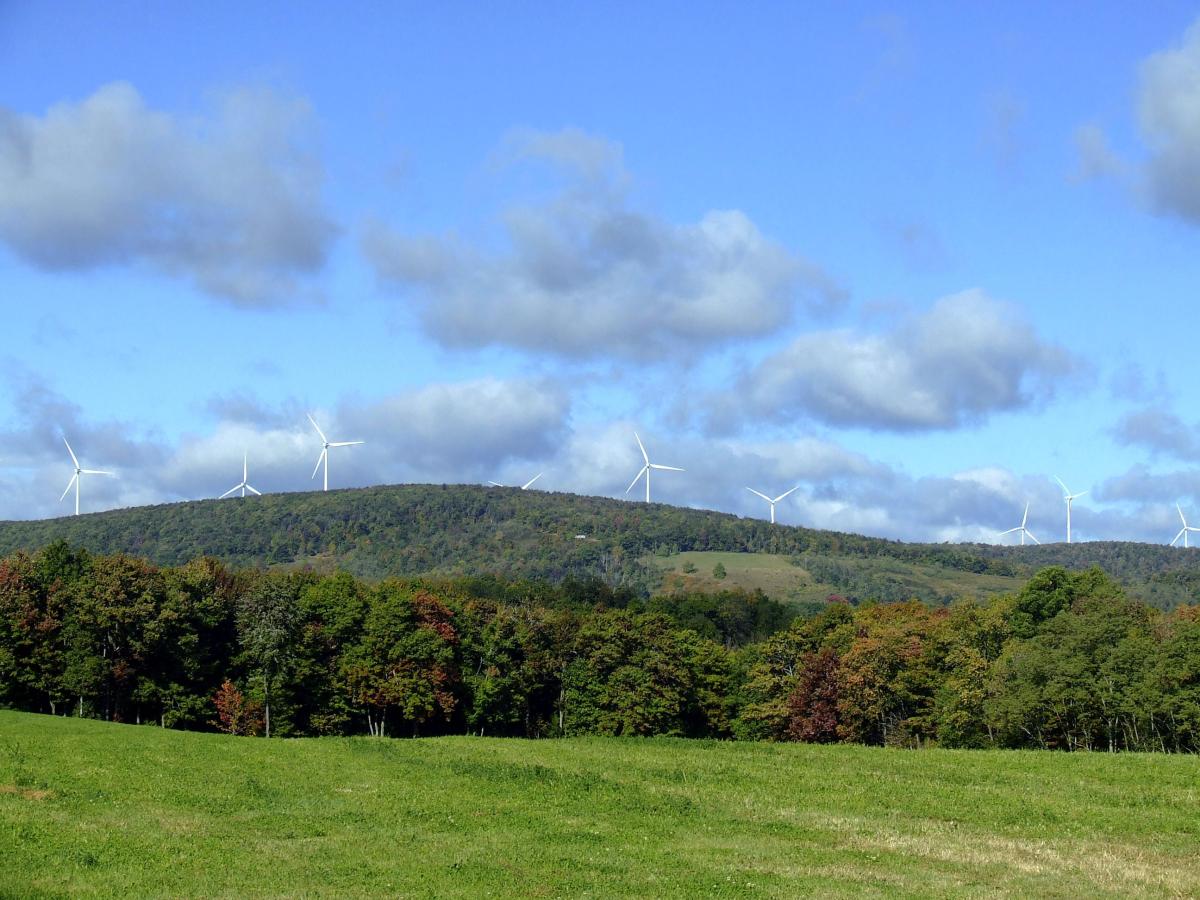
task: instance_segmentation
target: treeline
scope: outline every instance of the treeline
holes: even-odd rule
[[[457,575],[489,570],[510,577],[555,581],[599,577],[613,585],[626,584],[645,594],[658,588],[658,576],[640,562],[647,555],[699,551],[771,553],[793,556],[893,560],[910,565],[935,566],[960,572],[1027,578],[1048,564],[1079,570],[1096,563],[1127,584],[1182,570],[1200,575],[1200,550],[1115,542],[1019,547],[914,544],[769,523],[717,512],[558,493],[461,485],[402,485],[325,492],[281,494],[227,501],[196,501],[120,510],[49,521],[0,523],[0,553],[37,549],[60,537],[96,553],[130,553],[164,566],[180,566],[198,557],[213,556],[234,567],[259,567],[298,564],[345,570],[364,578]],[[1195,596],[1195,584],[1161,581],[1155,605],[1168,606]],[[881,580],[844,589],[882,592],[888,588]]]
[[[1181,607],[1167,615],[1130,599],[1101,571],[1042,570],[1015,596],[935,608],[915,602],[828,606],[815,616],[789,621],[788,610],[759,593],[679,594],[650,597],[597,580],[516,581],[495,577],[362,581],[350,575],[232,570],[209,558],[166,569],[127,555],[94,556],[59,542],[35,554],[18,553],[0,561],[0,704],[26,710],[246,734],[300,735],[470,733],[535,737],[585,734],[682,736],[921,746],[1200,751],[1200,606]]]

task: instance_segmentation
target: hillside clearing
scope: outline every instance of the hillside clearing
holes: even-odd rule
[[[789,603],[820,603],[832,595],[848,595],[856,599],[917,599],[934,604],[956,598],[981,598],[1018,590],[1023,582],[1020,577],[970,573],[941,566],[910,563],[890,558],[833,557],[820,555],[790,556],[780,554],[713,551],[688,551],[664,556],[647,556],[642,560],[646,565],[662,573],[662,589],[712,592],[724,589],[761,590],[770,598]],[[713,574],[718,563],[725,569],[725,575],[722,579]]]
[[[1186,756],[927,751],[672,740],[583,739],[535,741],[459,737],[400,741],[363,738],[272,741],[188,733],[0,711],[0,896],[63,894],[431,896],[862,896],[912,895],[1169,896],[1199,892],[1200,760]]]

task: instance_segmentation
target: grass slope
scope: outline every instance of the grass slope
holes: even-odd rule
[[[365,738],[271,741],[179,732],[0,711],[0,896],[72,895],[686,897],[899,896],[1179,896],[1200,894],[1199,759],[1185,756],[925,751],[688,741],[600,739],[531,742],[507,739],[447,738],[398,741]]]
[[[833,594],[842,594],[864,599],[897,600],[917,598],[930,602],[946,601],[956,598],[983,598],[1019,590],[1027,579],[1023,576],[968,572],[943,566],[907,563],[889,557],[871,558],[816,556],[791,557],[766,553],[739,553],[720,551],[690,551],[663,557],[647,557],[646,564],[661,573],[663,588],[711,592],[732,588],[759,589],[776,600],[795,603],[820,603]],[[719,562],[727,574],[719,579],[713,571]]]
[[[658,588],[665,571],[659,560],[683,553],[771,554],[781,562],[756,565],[757,575],[739,576],[737,583],[784,599],[813,600],[832,592],[859,599],[922,599],[933,603],[954,595],[984,595],[1007,589],[1049,564],[1080,568],[1098,564],[1128,587],[1133,595],[1163,609],[1200,598],[1200,550],[1115,542],[1014,547],[914,544],[769,523],[718,512],[559,493],[462,485],[396,485],[339,491],[278,494],[243,499],[195,501],[39,521],[0,522],[0,556],[18,549],[34,550],[60,538],[98,553],[129,552],[163,565],[177,565],[206,554],[240,566],[310,566],[323,570],[341,568],[366,579],[394,575],[498,573],[505,576],[559,580],[568,576],[596,576],[650,590]],[[794,562],[808,573],[799,580],[787,578],[780,594],[780,567]]]

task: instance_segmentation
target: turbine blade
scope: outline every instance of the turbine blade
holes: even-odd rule
[[[227,497],[231,494],[238,490],[244,485],[238,484],[233,487],[221,495],[220,495],[218,499],[223,499]]]
[[[72,477],[62,495],[60,498],[60,503],[64,499],[70,491],[78,477],[78,473],[72,475]]]
[[[775,498],[774,502],[778,502],[783,499],[791,493],[798,489],[799,485],[796,485],[791,489],[787,491]]]
[[[765,500],[769,503],[774,502],[764,494],[752,488],[746,487],[747,490]]]
[[[502,484],[494,481],[487,482],[491,485],[498,487],[503,487],[506,486]]]
[[[625,492],[627,495],[637,483],[644,473],[648,473],[649,467],[649,463],[641,468]]]
[[[648,464],[649,468],[662,470],[681,471],[686,471],[682,468],[669,466],[656,464]]]
[[[521,489],[523,490],[527,489],[542,476],[543,473],[539,473],[523,485]]]
[[[327,439],[324,433],[317,424],[311,415],[312,414],[306,414],[310,422],[313,426],[322,439],[323,443],[327,443]]]
[[[359,445],[365,443],[364,441],[345,441],[343,442],[333,442],[329,443],[329,447],[339,447],[344,446]]]
[[[77,470],[80,467],[78,460],[65,436],[63,436],[64,443],[66,446]]]
[[[1179,539],[1186,533],[1187,530],[1186,527],[1180,530],[1175,537],[1171,542],[1170,546],[1174,546]]]
[[[644,458],[645,463],[649,466],[649,460],[647,452],[644,447],[636,431],[635,430],[634,434],[640,450]]]
[[[1180,504],[1177,503],[1177,510],[1181,519],[1182,524],[1186,527],[1187,525],[1186,520],[1182,511]]]
[[[248,484],[245,485],[247,490],[251,491],[253,493],[258,496],[261,496],[261,492],[256,489]]]
[[[1023,530],[1019,525],[1018,527],[1012,528],[1005,531],[1000,532],[1000,537],[1011,533],[1018,532]]]
[[[81,468],[80,473],[83,474],[90,474],[99,475],[114,476],[114,473],[106,471],[96,470],[82,470]]]
[[[327,449],[323,449],[319,456],[310,479],[315,479],[316,474],[320,469],[321,465],[327,454]]]
[[[1089,493],[1089,489],[1084,491],[1080,492],[1077,494],[1073,495],[1072,499],[1075,499],[1083,496]]]
[[[1070,492],[1069,489],[1061,479],[1054,475],[1056,481],[1062,486],[1065,494],[1069,496]]]
[[[1027,530],[1025,530],[1025,534],[1035,543],[1040,545],[1041,542],[1031,533]]]
[[[1027,522],[1028,513],[1030,504],[1027,502],[1025,506],[1024,514],[1022,519],[1021,528],[1024,528]]]

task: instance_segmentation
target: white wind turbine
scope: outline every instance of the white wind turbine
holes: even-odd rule
[[[244,459],[243,478],[241,482],[230,489],[220,496],[219,499],[224,499],[240,489],[241,491],[241,497],[245,498],[247,489],[255,495],[261,496],[261,492],[256,489],[248,483],[248,454],[244,454]]]
[[[1187,523],[1181,508],[1177,503],[1177,508],[1183,526],[1169,545],[1174,546],[1181,536],[1183,539],[1183,545],[1186,549],[1189,545],[1188,536],[1190,532],[1200,532],[1200,527],[1190,526]]]
[[[321,469],[324,462],[324,481],[323,490],[328,491],[328,461],[330,448],[363,444],[365,441],[352,441],[330,442],[310,414],[308,414],[309,421],[322,439],[323,447],[311,477],[315,478],[317,471]]]
[[[521,490],[526,490],[545,473],[539,473],[520,487]],[[506,485],[493,481],[487,482],[491,485],[499,487],[506,487]]]
[[[1024,514],[1020,526],[1001,532],[1000,537],[1015,532],[1019,532],[1021,536],[1021,545],[1025,546],[1025,538],[1028,536],[1036,545],[1041,543],[1026,527],[1030,503],[1026,503]]]
[[[1071,513],[1073,500],[1088,493],[1088,491],[1084,491],[1077,494],[1071,494],[1069,489],[1062,480],[1055,476],[1055,479],[1062,487],[1064,491],[1064,499],[1066,503],[1066,541],[1069,545],[1072,541],[1071,532]]]
[[[650,486],[650,475],[652,469],[676,471],[686,471],[681,468],[656,464],[652,464],[649,459],[648,455],[638,435],[634,432],[639,447],[644,459],[644,465],[635,477],[627,489],[627,494],[641,477],[644,473],[646,482],[646,502],[649,503],[651,499]]]
[[[80,484],[82,474],[113,476],[114,473],[104,471],[83,469],[80,464],[69,443],[64,435],[63,439],[74,464],[74,473],[63,494],[60,498],[60,502],[67,496],[73,485],[75,489],[75,515],[79,515],[80,507]]]
[[[769,503],[770,507],[770,523],[775,524],[775,508],[777,503],[796,490],[800,486],[798,485],[775,498],[771,498],[764,494],[752,488],[748,487],[746,489]]]

